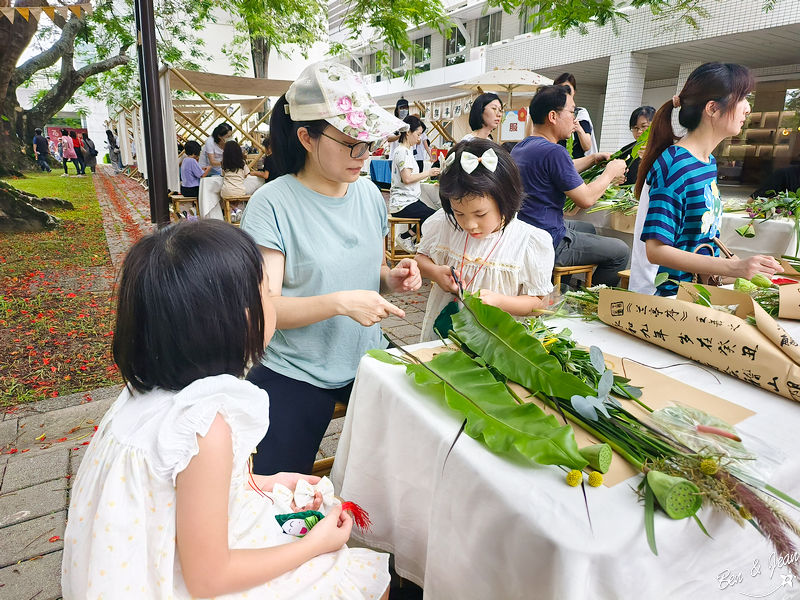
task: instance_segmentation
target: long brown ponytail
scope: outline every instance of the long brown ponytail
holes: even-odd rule
[[[691,73],[678,97],[680,102],[679,123],[690,132],[698,128],[707,103],[714,100],[723,114],[734,107],[755,88],[755,80],[749,68],[737,64],[713,62],[701,65]],[[641,160],[634,195],[639,198],[648,173],[655,162],[667,148],[679,140],[675,135],[672,126],[673,100],[669,100],[656,113],[651,124],[649,137],[645,153]]]

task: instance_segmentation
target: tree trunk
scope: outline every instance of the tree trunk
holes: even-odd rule
[[[0,182],[0,232],[37,231],[56,229],[60,224],[60,220],[41,209],[35,207],[32,203],[38,203],[67,208],[74,208],[71,203],[55,198],[40,198],[17,189],[3,182]]]
[[[251,51],[253,62],[254,74],[255,78],[268,79],[268,66],[271,47],[268,41],[262,37],[251,37]]]
[[[31,146],[35,128],[41,128],[71,100],[74,94],[89,77],[112,69],[129,61],[125,47],[121,48],[119,54],[76,70],[73,59],[75,39],[86,26],[85,19],[72,15],[68,20],[56,15],[56,30],[60,29],[59,37],[50,47],[19,64],[23,54],[29,46],[38,27],[37,19],[31,18],[25,23],[18,17],[13,24],[6,18],[0,17],[0,176],[21,175],[21,171],[33,168],[35,164]],[[25,111],[20,107],[16,94],[16,89],[40,71],[55,65],[60,61],[60,76],[55,84],[35,106]],[[16,0],[15,6],[24,7],[48,6],[47,0]],[[10,0],[0,0],[0,6],[10,6]]]

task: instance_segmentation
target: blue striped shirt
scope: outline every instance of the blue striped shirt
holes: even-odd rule
[[[645,181],[650,185],[649,207],[640,240],[657,239],[667,245],[692,253],[699,244],[709,243],[720,234],[722,211],[722,203],[717,183],[716,161],[712,154],[708,163],[700,161],[684,148],[673,145],[665,150],[652,166]],[[659,266],[658,273],[666,272],[674,281],[691,281],[692,273]],[[677,293],[677,285],[668,281],[657,289],[656,294],[660,296],[669,296]],[[708,248],[698,251],[703,254],[710,255]],[[714,255],[718,255],[718,249],[714,246]]]

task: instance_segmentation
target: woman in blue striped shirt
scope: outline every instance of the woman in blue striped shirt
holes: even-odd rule
[[[670,296],[677,292],[675,281],[691,281],[693,273],[750,278],[761,272],[769,277],[781,268],[774,258],[766,256],[727,260],[718,256],[719,251],[713,243],[721,227],[722,203],[718,187],[716,162],[711,152],[725,138],[739,134],[750,110],[746,96],[756,87],[753,75],[746,67],[734,64],[706,63],[693,71],[680,93],[661,107],[654,117],[646,152],[641,161],[635,193],[640,199],[635,228],[630,289],[642,293]],[[672,124],[673,112],[678,109],[678,123],[687,130],[683,136],[675,134]],[[668,273],[670,280],[655,289],[654,281],[656,274]],[[701,244],[711,244],[713,254],[706,248],[693,252]]]

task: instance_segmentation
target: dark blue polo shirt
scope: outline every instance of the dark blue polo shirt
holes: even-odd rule
[[[534,226],[547,231],[552,236],[554,248],[558,246],[566,231],[564,224],[563,211],[566,198],[565,192],[579,187],[583,181],[567,151],[564,147],[537,136],[530,136],[521,141],[513,148],[511,155],[519,168],[521,174],[525,195],[522,208],[517,217]]]

